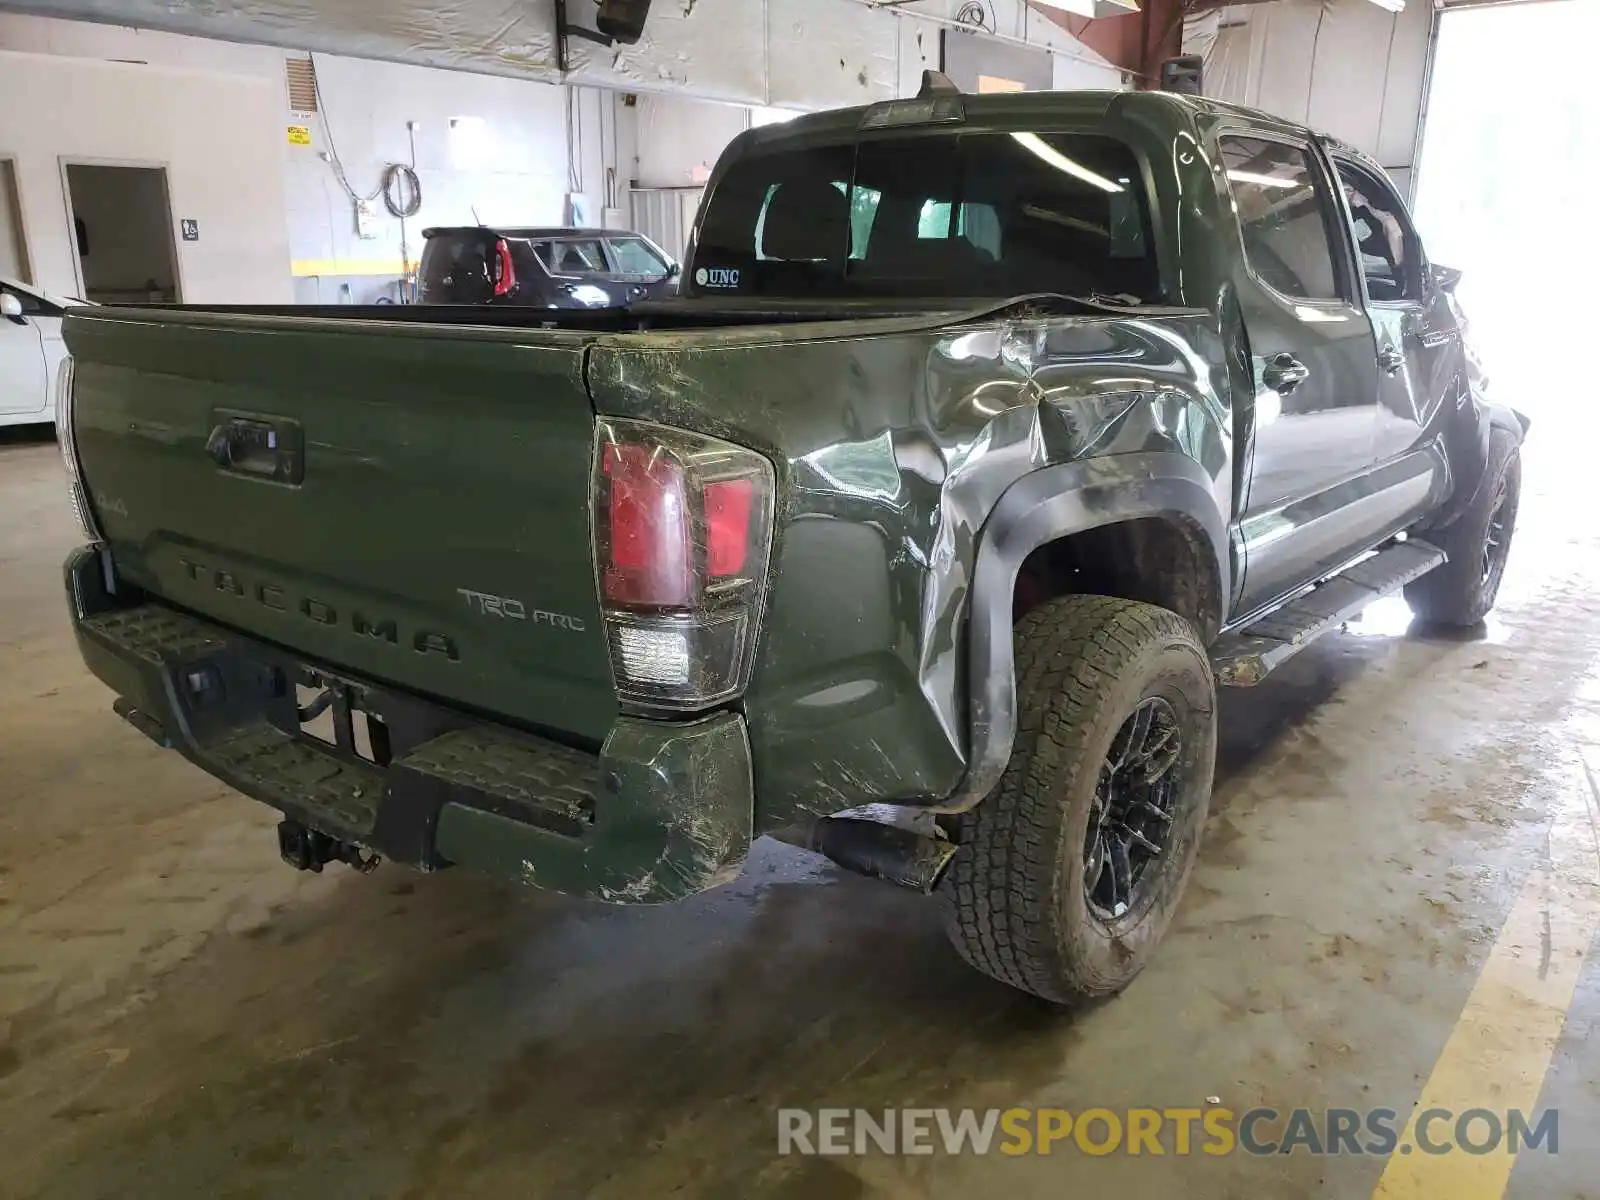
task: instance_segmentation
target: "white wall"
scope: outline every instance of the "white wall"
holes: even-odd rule
[[[568,120],[572,141],[572,160],[575,166],[574,180],[585,206],[584,220],[591,225],[629,226],[628,191],[637,156],[638,109],[628,106],[624,92],[573,86],[564,90],[570,95]],[[618,214],[606,219],[607,210],[619,210]]]
[[[489,223],[562,223],[569,191],[583,195],[597,225],[610,192],[625,209],[635,154],[635,111],[622,103],[621,93],[323,54],[315,55],[323,111],[297,115],[289,110],[284,75],[285,51],[132,28],[0,13],[0,49],[27,49],[55,56],[140,60],[152,77],[198,66],[226,72],[271,98],[268,107],[256,113],[251,143],[276,172],[277,224],[287,224],[288,251],[277,274],[295,276],[291,296],[309,302],[365,301],[390,296],[406,262],[416,266],[427,225],[472,223],[476,216]],[[407,121],[416,121],[416,167],[423,190],[422,210],[402,227],[376,197],[372,240],[357,236],[353,203],[322,156],[335,147],[351,188],[364,198],[379,187],[385,166],[412,161]],[[467,163],[451,152],[450,119],[479,118],[484,132],[479,160]],[[0,111],[0,156],[10,151],[7,126],[25,110]],[[310,146],[290,145],[287,129],[290,124],[309,128]],[[566,129],[572,126],[576,174],[569,183]],[[81,107],[74,102],[55,115],[74,120]],[[32,204],[25,206],[30,232],[35,222]],[[105,156],[130,157],[125,149]]]
[[[1380,160],[1403,191],[1411,189],[1418,125],[1425,97],[1427,64],[1434,11],[1430,0],[1411,0],[1399,15],[1365,0],[1277,0],[1271,3],[1232,6],[1186,26],[1186,51],[1206,56],[1205,89],[1208,95],[1266,110],[1338,137]]]
[[[563,89],[552,85],[319,54],[315,60],[322,102],[320,114],[294,119],[280,98],[280,124],[299,119],[311,129],[310,146],[285,146],[288,158],[287,189],[291,250],[298,274],[399,274],[402,255],[400,221],[389,215],[380,196],[373,198],[375,239],[357,237],[354,204],[321,154],[337,151],[349,186],[363,199],[377,191],[389,163],[410,163],[412,146],[406,122],[415,122],[415,160],[422,193],[422,210],[405,225],[411,262],[420,255],[422,228],[429,225],[561,223],[567,191]],[[481,122],[481,140],[452,135],[451,119]]]
[[[347,297],[357,303],[395,294],[395,283],[407,264],[414,269],[423,250],[422,230],[430,226],[563,224],[569,220],[568,195],[580,195],[583,221],[600,226],[607,206],[627,206],[627,182],[632,169],[635,111],[623,105],[621,93],[320,54],[314,56],[323,106],[319,114],[297,117],[284,108],[282,120],[307,125],[312,144],[288,147],[287,204],[297,296],[303,301],[336,302]],[[412,162],[410,122],[415,122],[415,165],[422,191],[421,211],[403,222],[389,213],[380,194],[373,199],[372,239],[358,237],[353,202],[322,155],[336,150],[350,188],[363,199],[378,189],[388,164]],[[482,138],[470,139],[452,133],[451,121],[477,122]],[[574,166],[568,168],[568,129]]]
[[[1053,57],[1054,73],[1053,87],[1057,90],[1122,90],[1128,87],[1124,73],[1115,66],[1088,61],[1080,58],[1057,54]]]
[[[705,174],[699,169],[713,166],[728,143],[751,126],[749,107],[702,101],[667,95],[641,95],[637,106],[638,156],[635,177],[643,187],[682,186],[704,182]]]
[[[61,158],[130,160],[167,166],[175,220],[191,217],[199,222],[200,241],[178,243],[178,267],[185,299],[194,303],[281,302],[290,299],[288,238],[283,195],[284,156],[279,119],[282,93],[265,79],[180,68],[105,62],[0,50],[0,154],[15,155],[18,188],[38,285],[66,295],[78,290],[60,168]]]

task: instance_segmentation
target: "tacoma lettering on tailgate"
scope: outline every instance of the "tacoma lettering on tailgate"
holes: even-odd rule
[[[337,607],[309,595],[296,595],[280,585],[257,580],[248,580],[233,570],[211,566],[185,558],[179,560],[189,580],[220,592],[253,602],[276,612],[295,612],[304,619],[323,626],[344,628],[365,639],[397,645],[401,643],[400,623],[392,618],[376,618],[353,608],[342,614]],[[452,662],[460,662],[460,653],[456,641],[446,634],[417,628],[406,641],[416,653],[440,655]]]

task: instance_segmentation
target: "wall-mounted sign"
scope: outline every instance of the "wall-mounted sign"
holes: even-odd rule
[[[180,221],[182,241],[191,242],[199,241],[198,220],[185,218]]]
[[[292,125],[287,125],[287,138],[289,145],[308,146],[312,144],[310,128],[306,125]]]

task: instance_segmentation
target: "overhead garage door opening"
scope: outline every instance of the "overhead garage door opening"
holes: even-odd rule
[[[1424,142],[1417,208],[1430,259],[1465,271],[1459,293],[1472,322],[1472,343],[1484,358],[1497,399],[1541,417],[1581,417],[1559,374],[1567,356],[1552,352],[1584,335],[1587,284],[1600,266],[1600,240],[1592,235],[1592,201],[1585,184],[1600,143],[1600,100],[1583,73],[1557,69],[1560,48],[1593,44],[1600,35],[1600,5],[1574,0],[1448,9],[1442,14]]]

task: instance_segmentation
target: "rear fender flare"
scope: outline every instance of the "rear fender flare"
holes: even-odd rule
[[[995,787],[1010,758],[1018,720],[1013,643],[1013,599],[1018,572],[1030,553],[1046,543],[1094,528],[1150,517],[1187,525],[1204,543],[1215,576],[1209,593],[1225,605],[1229,592],[1222,575],[1228,559],[1227,523],[1208,476],[1197,461],[1174,452],[1143,452],[1060,464],[1035,471],[1014,482],[1000,497],[980,533],[971,588],[968,627],[969,754],[966,773],[955,791],[934,810],[957,813],[972,808]],[[1226,613],[1214,614],[1219,623]]]

